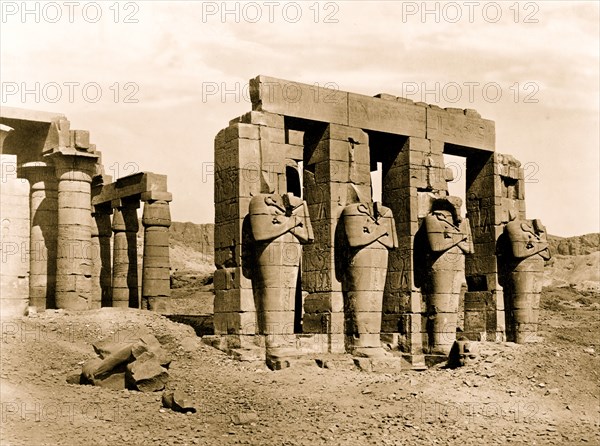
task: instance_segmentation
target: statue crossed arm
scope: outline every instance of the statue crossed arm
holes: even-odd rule
[[[469,222],[467,218],[461,220],[458,226],[453,223],[450,211],[435,211],[425,218],[425,225],[431,250],[439,253],[447,251],[457,245],[465,254],[473,253],[473,248],[471,238],[471,232]]]

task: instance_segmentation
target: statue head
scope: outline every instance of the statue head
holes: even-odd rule
[[[462,200],[458,197],[448,196],[448,197],[436,199],[432,204],[431,213],[441,213],[446,214],[447,218],[449,215],[455,225],[459,225],[461,220],[460,215],[460,207],[462,204]]]

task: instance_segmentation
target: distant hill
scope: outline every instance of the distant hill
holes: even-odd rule
[[[194,249],[197,251],[210,256],[214,256],[214,224],[210,223],[206,224],[197,224],[189,222],[172,222],[170,229],[171,242],[179,243]]]
[[[173,222],[170,229],[171,238],[172,242],[182,244],[204,254],[212,256],[214,252],[214,224],[210,223],[202,224],[197,224],[189,222]],[[600,250],[600,233],[592,233],[584,235],[565,238],[557,236],[549,235],[549,243],[553,254],[568,255],[588,255]]]
[[[600,290],[600,234],[587,234],[585,235],[565,238],[556,236],[549,236],[550,246],[553,257],[546,265],[544,285],[557,287],[570,286],[582,290]],[[172,269],[180,275],[195,275],[206,277],[214,272],[214,224],[198,224],[187,222],[173,222],[170,229],[171,238],[170,243],[171,261]],[[142,243],[141,237],[139,241],[140,247],[138,253],[141,257]]]
[[[600,250],[600,233],[591,233],[584,235],[566,238],[555,236],[549,236],[549,241],[552,254],[571,255],[588,255]]]

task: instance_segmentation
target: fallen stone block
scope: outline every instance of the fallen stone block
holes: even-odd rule
[[[123,364],[127,364],[139,357],[144,353],[148,351],[146,345],[141,342],[140,342],[122,347],[103,359],[94,372],[94,377],[100,377],[106,375],[119,366]]]
[[[136,347],[133,351],[134,353],[139,351],[139,354],[134,354],[135,359],[141,354],[143,349],[138,345],[140,342],[144,344],[145,350],[154,353],[163,367],[168,368],[172,359],[170,355],[161,345],[154,335],[146,333],[131,342],[113,342],[108,339],[97,342],[93,344],[94,351],[103,359],[120,351],[128,346],[132,346],[136,345]]]
[[[169,377],[167,370],[161,366],[156,356],[150,352],[145,352],[137,359],[128,365],[125,377],[127,388],[147,392],[163,390]]]
[[[98,369],[102,367],[104,361],[98,358],[94,358],[85,362],[82,367],[82,371],[78,384],[85,384],[117,390],[122,390],[126,388],[125,377],[126,367],[127,363],[119,363],[116,367],[112,367],[107,371],[103,371],[102,373],[98,373]]]

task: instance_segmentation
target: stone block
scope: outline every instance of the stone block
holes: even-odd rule
[[[251,278],[245,277],[241,267],[230,267],[217,269],[214,274],[214,286],[215,290],[249,289],[252,289]]]
[[[365,334],[373,334],[380,333],[381,329],[381,321],[382,315],[380,311],[361,311],[356,318],[358,320],[354,320],[354,315],[346,314],[346,321],[348,326],[353,325],[352,333],[360,335]]]
[[[252,289],[234,289],[224,290],[216,289],[214,303],[214,314],[220,313],[255,312],[256,310]]]
[[[315,313],[313,314],[305,313],[302,320],[302,325],[303,333],[328,333],[329,321],[329,313]]]
[[[289,159],[297,161],[302,161],[304,158],[304,147],[299,145],[286,144],[286,158]]]
[[[224,131],[222,137],[219,142],[228,142],[237,139],[245,139],[256,140],[260,139],[259,126],[254,124],[237,122],[234,122],[227,127]]]
[[[495,151],[495,125],[493,121],[479,118],[472,115],[449,113],[446,111],[428,107],[426,120],[427,126],[427,138],[432,140],[441,141],[447,143],[491,151]]]
[[[261,144],[259,140],[241,139],[235,139],[228,142],[221,147],[215,147],[215,163],[219,169],[240,168],[247,168],[254,169],[259,165],[261,158]]]
[[[363,184],[370,185],[371,178],[370,175],[370,164],[347,163],[349,162],[331,160],[333,161],[328,161],[320,162],[315,165],[315,178],[318,183],[324,183],[335,182],[346,183],[351,182],[357,184]]]
[[[262,126],[266,126],[276,128],[284,128],[284,118],[283,114],[270,113],[263,111],[252,111],[245,114],[238,118],[233,119],[230,124],[238,122],[249,124],[253,124]]]
[[[275,174],[284,174],[285,172],[287,155],[288,150],[287,145],[283,143],[273,142],[262,139],[260,142],[260,158],[256,158],[260,163],[262,171],[266,172],[268,181],[273,183]]]
[[[169,377],[167,370],[161,366],[156,356],[150,352],[146,352],[141,355],[133,362],[127,366],[126,381],[128,388],[130,388],[144,392],[150,392],[162,390],[164,389]]]
[[[342,124],[348,124],[347,93],[337,90],[262,76],[250,80],[250,92],[253,110],[318,121]]]
[[[273,143],[286,144],[286,130],[282,128],[277,128],[264,126],[260,126],[259,129],[260,140],[263,142],[269,142]]]
[[[167,278],[156,279],[152,279],[144,277],[143,282],[143,296],[163,296],[167,297],[170,296],[170,281],[167,275]]]
[[[303,147],[304,145],[304,131],[297,130],[286,128],[285,131],[285,143],[288,144]]]
[[[74,147],[78,149],[90,149],[90,138],[89,131],[81,130],[72,130]]]
[[[382,322],[381,333],[397,333],[400,331],[401,319],[401,315],[396,313],[383,313],[382,316]]]
[[[323,139],[317,144],[311,154],[308,164],[314,164],[324,162],[330,160],[336,160],[348,163],[350,159],[351,145],[348,141],[332,140]]]
[[[215,334],[256,334],[256,312],[224,312],[222,313],[215,313],[214,318],[214,326]]]
[[[312,314],[316,313],[339,312],[344,312],[344,300],[342,292],[330,292],[328,293],[315,293],[307,295],[304,301],[304,312]]]
[[[147,266],[143,268],[143,279],[144,281],[148,279],[151,280],[163,280],[170,281],[170,275],[169,266],[155,267],[149,267]]]
[[[369,141],[368,134],[360,128],[332,123],[326,127],[322,137],[322,141],[333,140],[344,142],[348,142],[352,140],[359,145],[364,145],[368,146]]]
[[[423,343],[423,332],[422,315],[419,313],[406,313],[402,315],[401,324],[403,336],[401,347],[404,352],[409,352],[413,354],[417,354],[422,353]]]
[[[348,124],[349,126],[395,134],[425,138],[426,136],[426,109],[421,106],[404,102],[389,101],[382,99],[352,93],[348,93]]]

